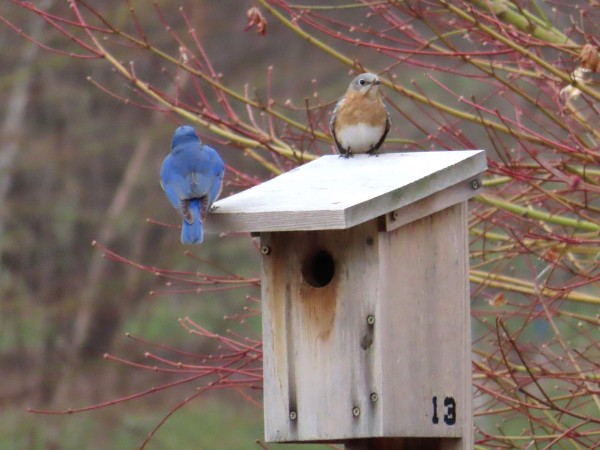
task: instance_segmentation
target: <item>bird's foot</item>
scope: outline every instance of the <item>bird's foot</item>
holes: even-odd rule
[[[215,210],[219,209],[219,206],[214,204],[212,205],[211,205],[208,211],[210,213],[214,212]]]
[[[200,215],[201,221],[205,221],[206,216],[210,209],[208,198],[204,196],[200,198]]]
[[[193,218],[191,210],[190,212],[188,201],[185,200],[181,202],[181,212],[185,221],[189,224],[193,224]]]

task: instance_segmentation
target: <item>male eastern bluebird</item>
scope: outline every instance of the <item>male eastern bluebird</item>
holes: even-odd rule
[[[224,174],[224,164],[218,153],[212,147],[202,144],[193,127],[189,126],[180,126],[175,131],[172,141],[170,154],[165,158],[160,173],[160,179],[161,185],[172,205],[183,217],[181,240],[183,244],[200,244],[203,240],[203,228],[202,224],[213,203],[220,193]]]
[[[344,97],[339,100],[335,107],[330,123],[330,130],[339,153],[347,158],[356,153],[367,153],[371,155],[375,154],[384,141],[391,127],[390,116],[381,97],[379,90],[380,81],[377,75],[370,73],[363,73],[355,78],[350,84]]]

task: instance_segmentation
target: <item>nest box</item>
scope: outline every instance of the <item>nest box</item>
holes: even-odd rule
[[[343,442],[351,448],[423,448],[467,449],[472,447],[470,322],[468,268],[467,201],[481,187],[480,174],[487,168],[484,150],[381,154],[377,156],[357,155],[349,159],[327,155],[248,190],[221,200],[207,222],[210,231],[259,233],[262,257],[262,308],[264,367],[264,408],[266,441],[276,442]],[[364,442],[393,442],[399,443],[385,447]]]

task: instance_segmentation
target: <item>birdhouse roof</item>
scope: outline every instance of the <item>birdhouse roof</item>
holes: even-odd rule
[[[346,229],[394,211],[402,215],[402,210],[417,202],[435,195],[461,184],[466,186],[486,169],[485,150],[466,150],[462,151],[436,151],[380,154],[379,156],[357,155],[347,159],[332,155],[324,156],[256,186],[216,202],[217,208],[207,217],[206,226],[208,232],[247,232]],[[476,189],[460,189],[458,197],[454,188],[453,205],[476,194]]]

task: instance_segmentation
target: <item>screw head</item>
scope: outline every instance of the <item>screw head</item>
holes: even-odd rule
[[[391,214],[391,220],[393,221],[397,220],[399,216],[399,212],[397,211],[393,211]]]
[[[475,179],[471,181],[471,186],[473,190],[479,189],[480,185],[479,180],[477,179]]]
[[[352,413],[354,417],[359,417],[361,412],[359,407],[355,406],[352,410]]]
[[[261,253],[264,255],[269,255],[271,252],[271,247],[267,245],[262,245],[261,248]]]
[[[297,418],[297,412],[293,410],[289,412],[289,419],[293,421],[295,421]]]
[[[372,392],[370,395],[370,400],[373,402],[377,402],[379,398],[378,394],[376,392]]]
[[[368,325],[374,325],[375,323],[375,316],[373,314],[369,314],[366,320]]]

